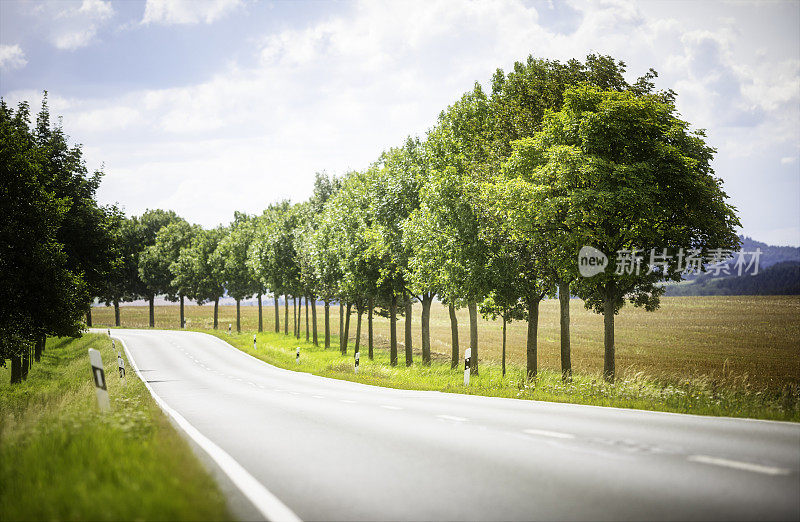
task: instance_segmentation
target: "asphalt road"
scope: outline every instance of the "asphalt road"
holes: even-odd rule
[[[211,335],[178,331],[113,330],[113,336],[122,339],[150,387],[164,402],[231,457],[303,520],[535,520],[676,519],[729,520],[800,519],[800,426],[787,423],[695,416],[382,388],[335,380],[276,368],[250,357]]]

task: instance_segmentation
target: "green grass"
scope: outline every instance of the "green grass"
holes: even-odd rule
[[[19,385],[9,385],[9,368],[0,368],[0,520],[164,520],[231,519],[223,496],[201,464],[155,403],[144,385],[132,371],[128,373],[127,386],[122,386],[116,368],[116,357],[106,336],[86,335],[79,339],[49,339],[41,362],[34,364],[26,381]],[[111,412],[103,415],[98,411],[87,355],[87,348],[96,348],[102,353],[111,401]]]
[[[429,368],[418,363],[405,368],[401,352],[399,367],[390,367],[387,351],[376,351],[373,362],[367,358],[366,349],[362,346],[359,373],[354,372],[352,343],[347,356],[341,356],[337,339],[329,351],[291,336],[269,332],[258,334],[258,350],[253,350],[252,333],[228,334],[220,331],[198,330],[214,334],[240,350],[279,367],[311,373],[317,375],[394,388],[437,391],[525,399],[695,414],[800,421],[798,406],[798,386],[788,386],[779,392],[753,386],[746,378],[724,374],[718,378],[692,378],[677,382],[665,381],[639,373],[620,378],[615,384],[607,384],[598,374],[577,373],[571,383],[562,383],[560,372],[544,369],[533,382],[525,381],[523,367],[512,364],[503,378],[500,365],[490,362],[481,364],[480,375],[471,377],[469,388],[463,385],[463,366],[456,370],[451,369],[449,363],[435,361]],[[295,362],[295,351],[299,345],[301,352],[300,364]]]

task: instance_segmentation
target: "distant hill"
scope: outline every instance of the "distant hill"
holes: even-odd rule
[[[676,296],[740,295],[800,295],[800,261],[783,261],[772,265],[755,275],[730,276],[726,277],[713,277],[708,274],[703,274],[692,282],[668,286],[667,290],[665,295]]]
[[[752,269],[741,276],[736,275],[737,271],[734,269],[735,258],[727,263],[730,274],[722,274],[715,276],[709,273],[702,273],[686,277],[683,283],[667,285],[666,295],[678,296],[707,295],[789,295],[800,294],[800,247],[774,246],[740,235],[741,250],[748,254],[761,250],[757,274],[752,276]]]
[[[800,262],[800,247],[780,246],[774,246],[754,240],[748,237],[740,236],[742,244],[741,249],[746,252],[753,252],[757,249],[761,249],[760,268],[764,269],[777,264],[789,261]]]

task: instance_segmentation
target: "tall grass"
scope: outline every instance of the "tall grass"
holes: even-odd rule
[[[118,377],[116,357],[106,336],[86,335],[79,339],[48,339],[41,363],[34,364],[25,383],[10,386],[8,368],[0,369],[0,520],[168,520],[230,519],[223,496],[187,445],[154,403],[143,383],[130,371],[127,377],[127,386],[123,387]],[[111,411],[105,415],[98,412],[87,353],[88,347],[100,350],[103,358],[111,402]]]

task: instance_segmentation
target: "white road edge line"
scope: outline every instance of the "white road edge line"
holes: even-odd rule
[[[462,422],[468,421],[468,419],[463,417],[448,415],[437,415],[436,417],[443,420],[447,420],[451,421]]]
[[[771,475],[788,475],[792,471],[788,469],[775,467],[756,464],[704,455],[691,455],[687,457],[688,461],[737,469]]]
[[[154,391],[140,373],[135,361],[123,340],[118,338],[123,346],[127,357],[137,375],[146,387],[161,409],[172,418],[179,427],[201,448],[206,452],[239,489],[252,503],[257,510],[270,522],[301,522],[300,518],[240,465],[236,460],[205,436],[176,411],[166,404]]]
[[[572,439],[576,438],[574,434],[543,430],[533,429],[526,429],[522,431],[527,434],[542,436],[554,438],[567,439]]]

